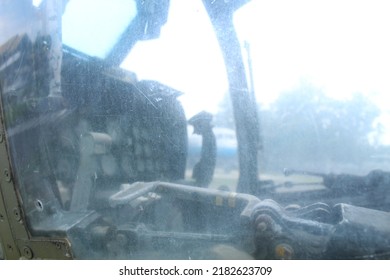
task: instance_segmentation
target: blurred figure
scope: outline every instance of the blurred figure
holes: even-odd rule
[[[189,119],[188,123],[194,127],[194,134],[202,135],[202,143],[201,156],[199,162],[194,165],[192,177],[196,181],[196,185],[200,187],[208,187],[212,180],[216,164],[216,155],[217,151],[216,140],[212,127],[211,122],[213,117],[210,113],[203,111]]]

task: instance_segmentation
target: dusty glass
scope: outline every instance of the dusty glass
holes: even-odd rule
[[[32,236],[45,239],[66,238],[71,242],[72,257],[80,259],[241,259],[264,258],[289,259],[388,258],[390,250],[388,144],[388,105],[384,97],[389,88],[384,74],[390,61],[384,38],[386,18],[379,6],[361,5],[347,15],[347,5],[336,12],[332,3],[314,5],[301,0],[294,4],[285,3],[288,12],[269,1],[182,1],[178,0],[142,1],[48,1],[0,1],[0,80],[3,116],[13,173],[25,220]],[[378,16],[370,25],[362,25],[359,20],[368,11]],[[298,4],[305,4],[304,13]]]

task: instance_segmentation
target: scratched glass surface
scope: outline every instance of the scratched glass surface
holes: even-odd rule
[[[3,109],[12,164],[24,211],[32,236],[65,237],[71,241],[74,257],[82,259],[155,259],[292,258],[373,258],[388,256],[390,245],[386,220],[390,204],[389,189],[390,179],[389,120],[390,104],[386,95],[390,89],[387,76],[390,63],[389,43],[387,39],[389,20],[381,1],[342,2],[330,1],[246,1],[177,0],[143,1],[130,0],[100,1],[84,0],[80,1],[23,1],[19,3],[0,1],[0,80]],[[356,239],[347,236],[357,231]]]

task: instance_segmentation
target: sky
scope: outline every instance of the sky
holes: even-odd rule
[[[136,3],[132,0],[68,0],[65,12],[62,19],[63,30],[62,34],[63,40],[69,46],[93,56],[104,58],[114,45],[136,14]],[[93,13],[91,13],[91,7],[93,7]]]
[[[304,81],[322,89],[327,94],[335,98],[348,98],[354,93],[358,92],[371,96],[383,109],[390,110],[390,101],[383,99],[383,94],[390,92],[389,76],[390,72],[390,42],[389,38],[390,18],[387,13],[388,2],[375,0],[361,1],[271,0],[254,0],[236,12],[235,23],[241,43],[250,43],[255,90],[258,102],[265,105],[270,103],[281,93],[297,87]],[[121,66],[135,72],[140,79],[156,79],[184,92],[181,100],[189,116],[203,109],[216,113],[220,101],[227,90],[227,80],[221,55],[207,15],[200,0],[172,0],[168,22],[163,28],[159,40],[139,42]]]
[[[227,91],[227,80],[223,60],[210,22],[201,0],[171,0],[168,22],[162,27],[160,39],[138,42],[121,66],[136,73],[139,79],[155,79],[183,92],[184,96],[180,97],[188,118],[200,111],[205,110],[216,113],[218,104]]]

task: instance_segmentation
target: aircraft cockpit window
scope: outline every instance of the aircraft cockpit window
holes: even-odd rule
[[[319,5],[307,0],[292,1],[208,0],[23,0],[18,1],[0,0],[0,258],[77,259],[363,259],[390,258],[390,174],[388,166],[390,155],[390,105],[386,94],[390,91],[387,75],[390,62],[389,43],[383,39],[390,25],[384,9],[371,4],[352,6],[331,0]],[[376,15],[368,20],[367,10]]]

